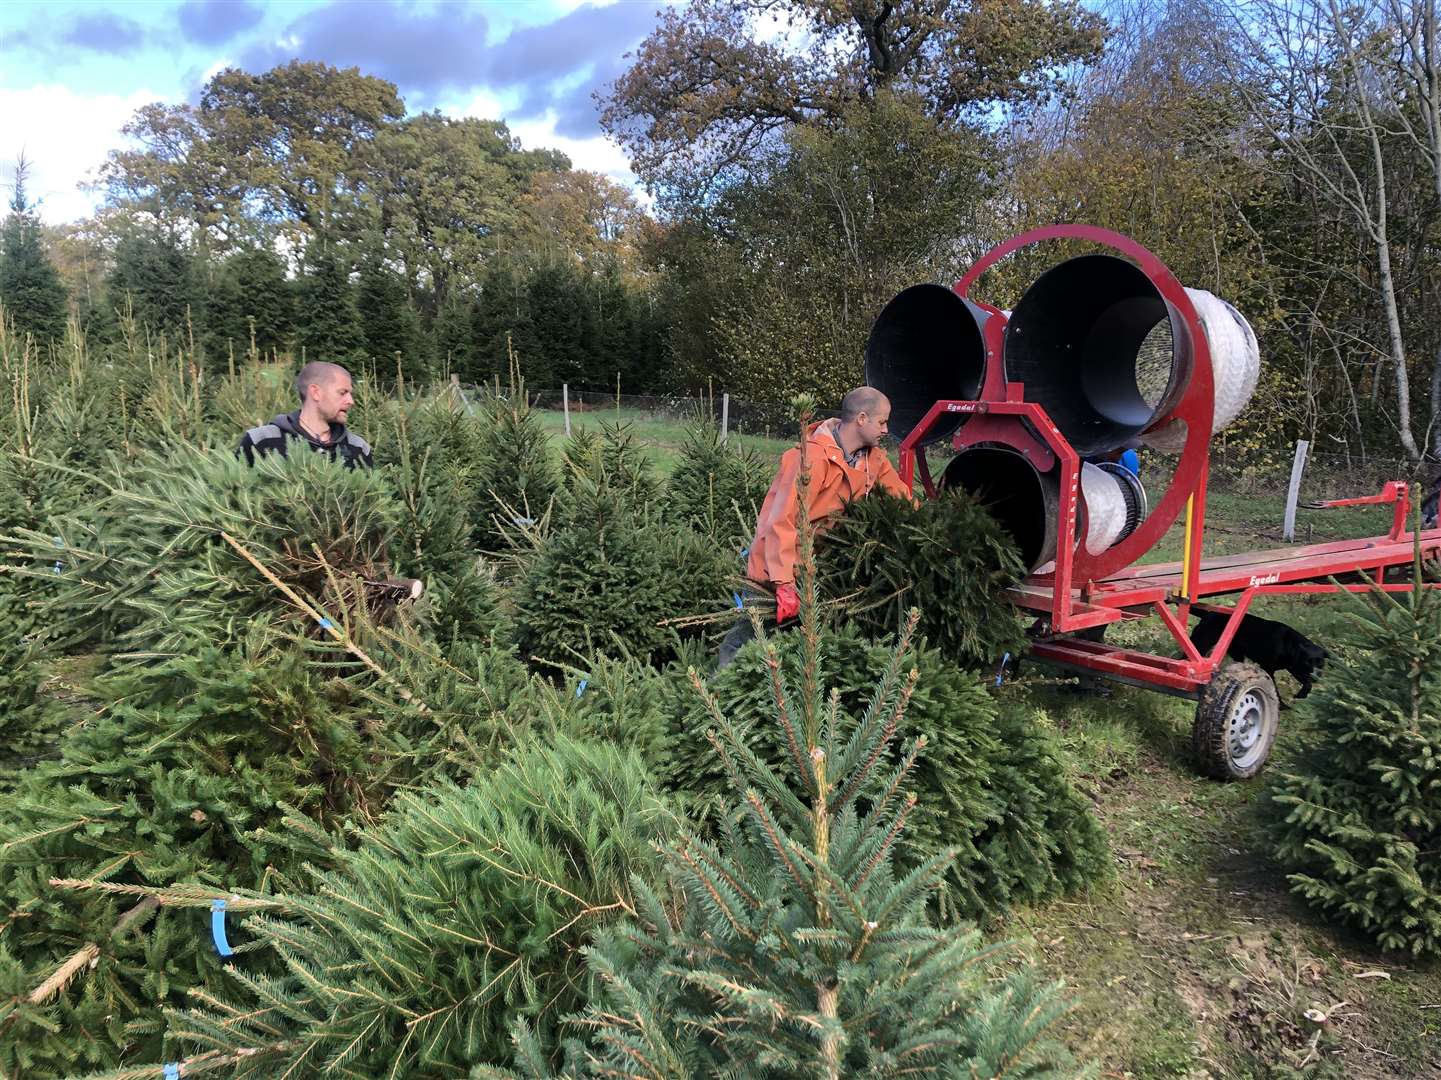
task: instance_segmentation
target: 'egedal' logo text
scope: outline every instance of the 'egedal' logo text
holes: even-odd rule
[[[1251,576],[1249,580],[1249,587],[1255,587],[1278,583],[1279,581],[1279,572],[1275,572],[1264,576]]]

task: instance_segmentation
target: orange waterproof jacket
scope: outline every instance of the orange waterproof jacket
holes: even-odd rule
[[[834,421],[824,421],[810,427],[804,455],[811,472],[806,497],[808,520],[819,530],[824,528],[828,518],[842,511],[847,504],[879,486],[894,495],[910,499],[911,495],[883,450],[874,446],[863,453],[854,467],[847,464],[845,454],[834,438]],[[778,471],[765,498],[758,520],[757,532],[749,548],[747,575],[753,582],[793,583],[797,548],[797,506],[796,487],[801,465],[801,448],[792,448],[783,455]]]

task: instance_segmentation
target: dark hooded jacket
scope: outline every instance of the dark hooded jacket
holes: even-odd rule
[[[248,430],[242,438],[236,452],[237,456],[243,456],[248,464],[253,465],[257,455],[273,452],[286,456],[290,442],[298,441],[313,451],[327,453],[333,461],[338,455],[347,469],[362,465],[368,468],[373,465],[370,445],[361,437],[349,432],[344,424],[334,423],[330,425],[329,440],[323,442],[312,437],[299,425],[300,411],[288,414],[276,416],[268,423]]]

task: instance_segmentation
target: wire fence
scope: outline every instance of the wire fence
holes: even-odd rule
[[[797,431],[794,409],[789,403],[752,401],[734,398],[725,393],[701,395],[668,394],[656,395],[621,394],[561,388],[536,390],[526,387],[525,394],[531,406],[549,418],[553,427],[588,420],[618,420],[652,424],[681,425],[694,423],[713,424],[725,433],[791,442],[795,439]],[[508,392],[504,387],[465,385],[461,387],[470,401]],[[815,419],[824,419],[838,415],[834,409],[816,409]]]
[[[550,429],[560,435],[577,425],[614,420],[635,424],[640,438],[664,442],[678,442],[680,429],[689,424],[711,424],[727,434],[774,441],[768,448],[778,454],[797,437],[794,410],[790,403],[750,401],[723,393],[700,395],[673,394],[645,395],[561,389],[526,390],[527,399]],[[1292,469],[1294,445],[1280,445],[1244,453],[1219,443],[1211,449],[1208,489],[1213,495],[1237,497],[1237,525],[1279,536]],[[1310,453],[1307,457],[1297,496],[1301,504],[1378,493],[1387,481],[1402,480],[1434,488],[1438,478],[1429,469],[1403,458],[1367,455]],[[1154,506],[1168,486],[1179,456],[1141,448],[1141,477]],[[928,448],[933,476],[940,476],[952,451],[944,442]],[[461,387],[472,403],[498,392],[495,385]],[[820,409],[817,420],[837,415],[836,411]],[[1304,523],[1297,538],[1304,539],[1310,526]]]

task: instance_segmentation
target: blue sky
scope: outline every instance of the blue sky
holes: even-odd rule
[[[504,119],[527,147],[554,146],[569,154],[577,166],[629,179],[624,155],[600,135],[592,93],[623,71],[624,57],[648,33],[662,0],[521,0],[450,0],[407,3],[383,0],[139,0],[111,2],[7,0],[0,8],[0,173],[9,184],[14,161],[22,149],[33,163],[30,190],[47,222],[71,221],[90,212],[96,197],[77,188],[121,141],[120,128],[138,106],[154,101],[174,103],[192,99],[211,74],[229,65],[260,71],[295,57],[359,69],[395,81],[410,113],[435,108],[450,114]]]

